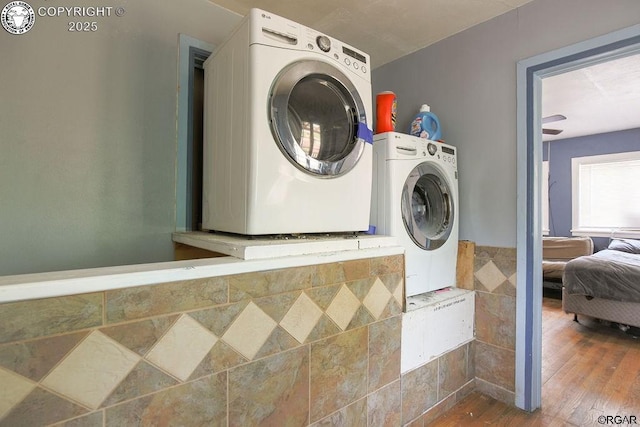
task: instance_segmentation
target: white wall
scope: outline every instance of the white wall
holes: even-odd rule
[[[640,15],[640,2],[633,0],[602,1],[598,0],[535,0],[517,9],[444,40],[408,56],[373,70],[373,94],[386,90],[395,91],[398,101],[398,131],[407,132],[410,122],[422,103],[428,103],[440,118],[446,142],[458,147],[460,203],[460,239],[474,241],[483,246],[516,247],[516,63],[520,60],[636,24]]]
[[[37,17],[34,27],[24,35],[11,35],[0,28],[0,49],[2,53],[0,123],[0,275],[172,260],[174,256],[170,233],[175,229],[176,119],[178,34],[183,33],[215,45],[221,42],[241,18],[205,0],[164,1],[142,0],[118,2],[125,10],[125,16],[96,18]],[[69,20],[95,20],[99,26],[96,32],[74,33],[67,31]],[[28,2],[35,8],[53,5],[42,0]]]

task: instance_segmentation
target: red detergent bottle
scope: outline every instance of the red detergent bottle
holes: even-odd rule
[[[397,104],[396,95],[390,91],[385,91],[376,95],[376,123],[375,134],[395,131],[396,124]]]

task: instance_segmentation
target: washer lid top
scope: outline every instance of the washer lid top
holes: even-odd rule
[[[402,218],[407,232],[416,245],[425,250],[432,250],[440,248],[446,242],[450,235],[454,224],[454,196],[441,168],[430,162],[423,162],[415,167],[408,176],[403,187],[401,205]]]
[[[271,131],[280,149],[294,165],[305,172],[324,177],[335,177],[346,173],[355,167],[363,153],[365,141],[359,137],[359,130],[362,125],[366,125],[366,114],[362,100],[354,85],[341,71],[327,63],[313,60],[301,60],[293,63],[283,69],[276,78],[271,89],[269,105]]]

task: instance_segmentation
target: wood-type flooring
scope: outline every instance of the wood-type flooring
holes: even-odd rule
[[[561,299],[544,296],[542,311],[543,322],[542,369],[542,406],[531,414],[484,395],[473,393],[429,425],[434,426],[607,426],[640,426],[640,339],[633,335],[640,335],[637,329],[623,331],[616,325],[579,315],[579,323],[573,322],[573,315],[562,312]]]

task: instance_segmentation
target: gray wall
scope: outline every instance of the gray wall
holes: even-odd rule
[[[572,214],[572,189],[571,160],[575,157],[579,157],[635,151],[640,151],[640,129],[629,130],[572,138],[556,140],[550,143],[543,143],[543,160],[549,160],[546,156],[550,155],[549,172],[549,180],[550,236],[571,236]],[[605,248],[609,242],[609,238],[593,238],[597,250]]]
[[[409,124],[422,103],[428,103],[441,120],[444,141],[460,148],[458,153],[460,200],[460,239],[476,241],[480,245],[504,247],[516,247],[516,65],[518,61],[636,24],[640,15],[640,2],[633,0],[602,1],[598,0],[535,0],[517,9],[391,63],[373,70],[373,94],[387,90],[395,91],[398,102],[397,131],[407,132]]]
[[[117,3],[126,9],[125,16],[97,18],[98,30],[92,33],[70,33],[66,17],[37,17],[34,27],[24,35],[16,36],[0,30],[2,104],[0,109],[0,275],[173,260],[171,233],[175,227],[176,126],[178,34],[182,33],[213,44],[220,43],[241,18],[205,0],[163,1],[144,0],[126,1]],[[34,8],[52,5],[40,0],[29,2]]]

